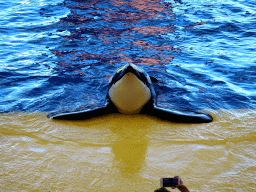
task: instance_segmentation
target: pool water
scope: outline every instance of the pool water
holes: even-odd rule
[[[255,60],[256,50],[255,36],[256,20],[255,2],[251,1],[214,1],[200,0],[186,1],[132,0],[128,1],[114,0],[109,1],[55,0],[50,2],[45,0],[28,0],[7,2],[0,0],[1,13],[0,32],[0,87],[1,179],[0,190],[6,191],[153,191],[160,187],[160,177],[179,175],[191,191],[255,191],[256,153],[255,141],[256,105],[256,64]],[[158,97],[158,105],[169,109],[206,111],[214,117],[214,122],[207,124],[182,124],[166,122],[150,116],[114,114],[85,121],[60,121],[48,119],[47,114],[87,109],[103,104],[106,94],[108,81],[117,68],[127,63],[135,63],[159,80],[155,87]]]

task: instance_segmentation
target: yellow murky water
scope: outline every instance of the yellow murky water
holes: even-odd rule
[[[207,124],[176,124],[163,121],[152,117],[140,115],[126,115],[116,114],[84,121],[60,121],[47,119],[45,113],[17,113],[0,115],[1,151],[1,163],[0,167],[1,173],[0,191],[103,191],[125,191],[130,192],[143,191],[152,192],[160,186],[159,177],[179,175],[191,191],[207,191],[211,192],[222,191],[247,191],[251,192],[256,191],[256,136],[255,132],[256,116],[255,111],[242,110],[234,111],[213,111],[209,112],[214,116],[214,122]]]

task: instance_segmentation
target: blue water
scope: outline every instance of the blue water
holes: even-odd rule
[[[92,107],[104,103],[109,78],[117,68],[129,62],[138,65],[148,71],[150,75],[156,77],[160,82],[155,85],[158,96],[158,105],[166,107],[185,110],[190,109],[204,110],[229,109],[256,109],[256,103],[256,7],[255,1],[224,0],[171,0],[167,1],[149,0],[131,0],[127,1],[115,0],[54,0],[50,1],[46,0],[14,0],[10,2],[0,0],[1,13],[0,28],[1,35],[0,40],[0,112],[25,111],[67,111],[82,110],[88,106]]]

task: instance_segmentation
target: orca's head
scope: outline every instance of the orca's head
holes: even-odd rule
[[[137,66],[133,64],[126,64],[118,69],[110,80],[109,85],[109,95],[110,99],[121,113],[130,114],[139,113],[143,106],[152,98],[152,94],[154,98],[155,93],[149,76],[144,70]]]

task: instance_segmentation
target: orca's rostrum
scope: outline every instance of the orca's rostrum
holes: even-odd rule
[[[157,117],[161,119],[170,121],[174,122],[189,123],[207,123],[212,121],[213,119],[209,114],[202,112],[193,112],[175,111],[158,107],[157,108],[156,95],[150,76],[141,68],[133,64],[126,64],[117,70],[110,80],[107,94],[106,98],[105,105],[97,108],[83,111],[68,113],[61,114],[53,116],[49,115],[47,116],[54,119],[71,120],[83,120],[95,117],[112,113],[135,114],[145,114]]]

